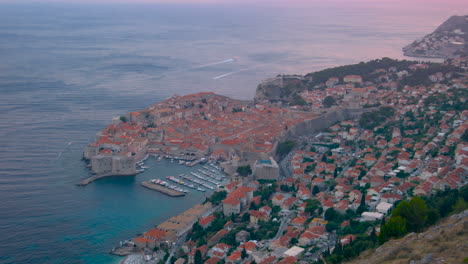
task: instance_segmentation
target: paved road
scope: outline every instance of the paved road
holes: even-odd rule
[[[170,254],[165,264],[170,264],[170,261],[171,259],[177,251],[184,243],[187,236],[187,235],[186,231],[182,236],[179,237],[177,241],[173,244]]]

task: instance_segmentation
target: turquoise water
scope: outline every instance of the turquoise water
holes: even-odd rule
[[[3,244],[0,248],[0,263],[10,264],[25,263],[109,263],[119,260],[106,253],[121,240],[130,238],[203,200],[203,195],[198,192],[182,198],[171,198],[139,186],[144,179],[180,174],[188,168],[166,162],[147,161],[151,169],[135,177],[109,178],[98,181],[83,188],[74,185],[89,176],[89,172],[81,160],[83,147],[94,139],[94,135],[108,124],[112,118],[131,111],[140,110],[175,94],[211,91],[241,99],[251,99],[259,82],[280,73],[304,73],[327,67],[382,57],[402,58],[401,47],[428,33],[448,17],[466,8],[466,4],[446,3],[416,6],[386,6],[381,3],[330,3],[294,7],[215,5],[133,5],[19,4],[0,4],[0,232]],[[235,56],[240,58],[236,61],[227,61]]]

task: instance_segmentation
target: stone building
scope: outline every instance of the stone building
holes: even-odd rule
[[[269,159],[265,160],[257,160],[254,165],[253,171],[253,175],[254,175],[256,179],[279,180],[279,167],[275,160],[271,157]]]

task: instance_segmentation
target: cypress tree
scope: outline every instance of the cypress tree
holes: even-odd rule
[[[202,255],[200,251],[201,250],[196,250],[194,258],[194,264],[203,264]]]

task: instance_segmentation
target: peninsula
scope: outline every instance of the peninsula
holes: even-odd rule
[[[468,15],[463,16],[452,16],[432,33],[404,47],[403,50],[405,56],[429,58],[454,58],[463,57],[468,55]]]
[[[189,161],[207,159],[220,162],[227,173],[232,173],[241,165],[252,165],[255,160],[268,158],[275,155],[278,143],[288,138],[292,135],[299,135],[315,129],[323,129],[332,123],[358,115],[363,111],[359,109],[347,110],[340,108],[326,110],[318,108],[311,111],[296,107],[282,107],[267,101],[263,102],[243,102],[209,92],[181,96],[173,96],[144,110],[130,113],[124,116],[114,118],[112,123],[96,135],[96,141],[86,146],[83,158],[91,162],[92,172],[96,175],[80,183],[85,185],[96,179],[109,176],[117,176],[136,175],[136,163],[149,154],[170,156]]]

